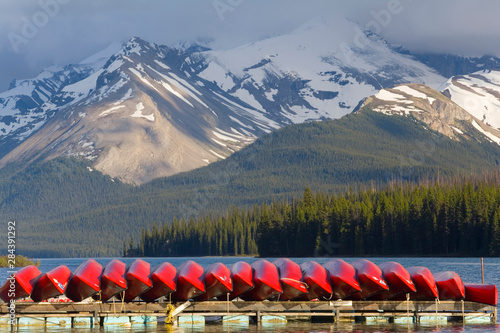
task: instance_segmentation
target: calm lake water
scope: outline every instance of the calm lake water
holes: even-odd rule
[[[422,323],[418,325],[414,324],[362,324],[354,323],[320,324],[305,322],[289,322],[285,325],[276,324],[269,326],[251,324],[246,326],[214,324],[208,324],[204,326],[182,327],[170,327],[162,324],[154,325],[135,325],[131,328],[113,327],[90,329],[73,329],[61,327],[53,328],[18,328],[16,332],[129,332],[133,333],[144,332],[173,332],[177,333],[184,332],[480,332],[500,332],[500,326],[496,324],[446,324]],[[481,269],[480,258],[402,258],[376,257],[378,258],[367,258],[377,264],[387,261],[397,261],[406,267],[415,266],[426,266],[434,273],[450,270],[457,272],[465,283],[481,283]],[[221,262],[229,266],[238,261],[242,260],[250,263],[257,259],[249,257],[200,257],[198,258],[145,258],[153,267],[160,263],[167,261],[177,267],[186,260],[191,259],[206,267],[215,262]],[[500,286],[500,258],[484,258],[484,273],[485,283]],[[73,271],[86,259],[60,258],[58,259],[41,259],[40,271],[45,272],[64,263]],[[314,260],[322,264],[331,258],[292,258],[295,262],[300,263],[310,260]],[[7,277],[7,269],[0,269],[0,281],[4,281]],[[104,265],[112,258],[97,258],[98,262]],[[341,258],[350,263],[360,258]],[[133,258],[120,258],[126,263],[132,262]],[[10,332],[8,328],[0,329],[0,332]]]

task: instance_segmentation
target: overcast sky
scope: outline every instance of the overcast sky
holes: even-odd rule
[[[211,41],[212,48],[229,48],[274,35],[288,32],[305,22],[319,16],[342,15],[366,27],[373,27],[390,42],[400,44],[414,51],[448,52],[466,55],[477,55],[490,54],[500,56],[500,1],[494,0],[0,0],[0,91],[6,90],[10,80],[34,77],[45,67],[52,65],[64,65],[78,62],[104,48],[112,42],[128,40],[132,36],[138,36],[144,39],[161,44],[174,45],[182,41]],[[378,22],[378,26],[370,23]]]

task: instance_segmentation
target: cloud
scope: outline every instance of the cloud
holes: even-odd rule
[[[230,48],[256,40],[291,31],[305,22],[318,16],[345,16],[361,25],[380,30],[380,34],[390,41],[418,51],[452,52],[468,55],[494,54],[500,56],[500,50],[495,35],[500,29],[500,24],[495,15],[500,12],[500,2],[485,0],[368,0],[348,1],[314,0],[108,0],[49,0],[27,1],[0,1],[0,91],[5,90],[11,79],[33,77],[44,67],[78,62],[113,42],[126,40],[135,35],[160,44],[175,45],[182,41],[197,40],[212,41],[213,48]],[[383,14],[393,8],[398,8],[398,12],[391,15],[389,20],[383,21]],[[383,24],[376,27],[378,17]]]

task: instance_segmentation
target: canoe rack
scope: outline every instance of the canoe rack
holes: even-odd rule
[[[255,302],[247,301],[219,301],[189,302],[172,304],[168,302],[156,302],[152,303],[140,302],[116,303],[86,302],[16,302],[15,311],[16,324],[20,326],[67,325],[72,327],[83,326],[103,326],[114,323],[124,326],[141,323],[160,322],[166,323],[191,318],[221,317],[232,318],[240,316],[260,324],[264,318],[305,319],[317,317],[333,322],[348,320],[353,321],[377,321],[418,323],[422,321],[443,320],[468,322],[469,320],[482,319],[481,323],[497,323],[497,307],[485,304],[465,301],[416,301],[408,300],[406,301],[274,301]],[[8,304],[0,304],[0,326],[8,326],[9,312]]]

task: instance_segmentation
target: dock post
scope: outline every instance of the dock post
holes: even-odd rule
[[[92,328],[99,327],[100,325],[99,318],[97,314],[97,311],[95,310],[93,310],[93,317],[92,324]]]
[[[335,312],[334,322],[337,323],[341,322],[340,321],[340,310],[338,309],[336,309]]]
[[[261,322],[261,315],[260,310],[257,310],[256,315],[256,321],[259,325]]]
[[[484,270],[483,261],[483,257],[481,257],[481,276],[482,284],[484,284]]]

